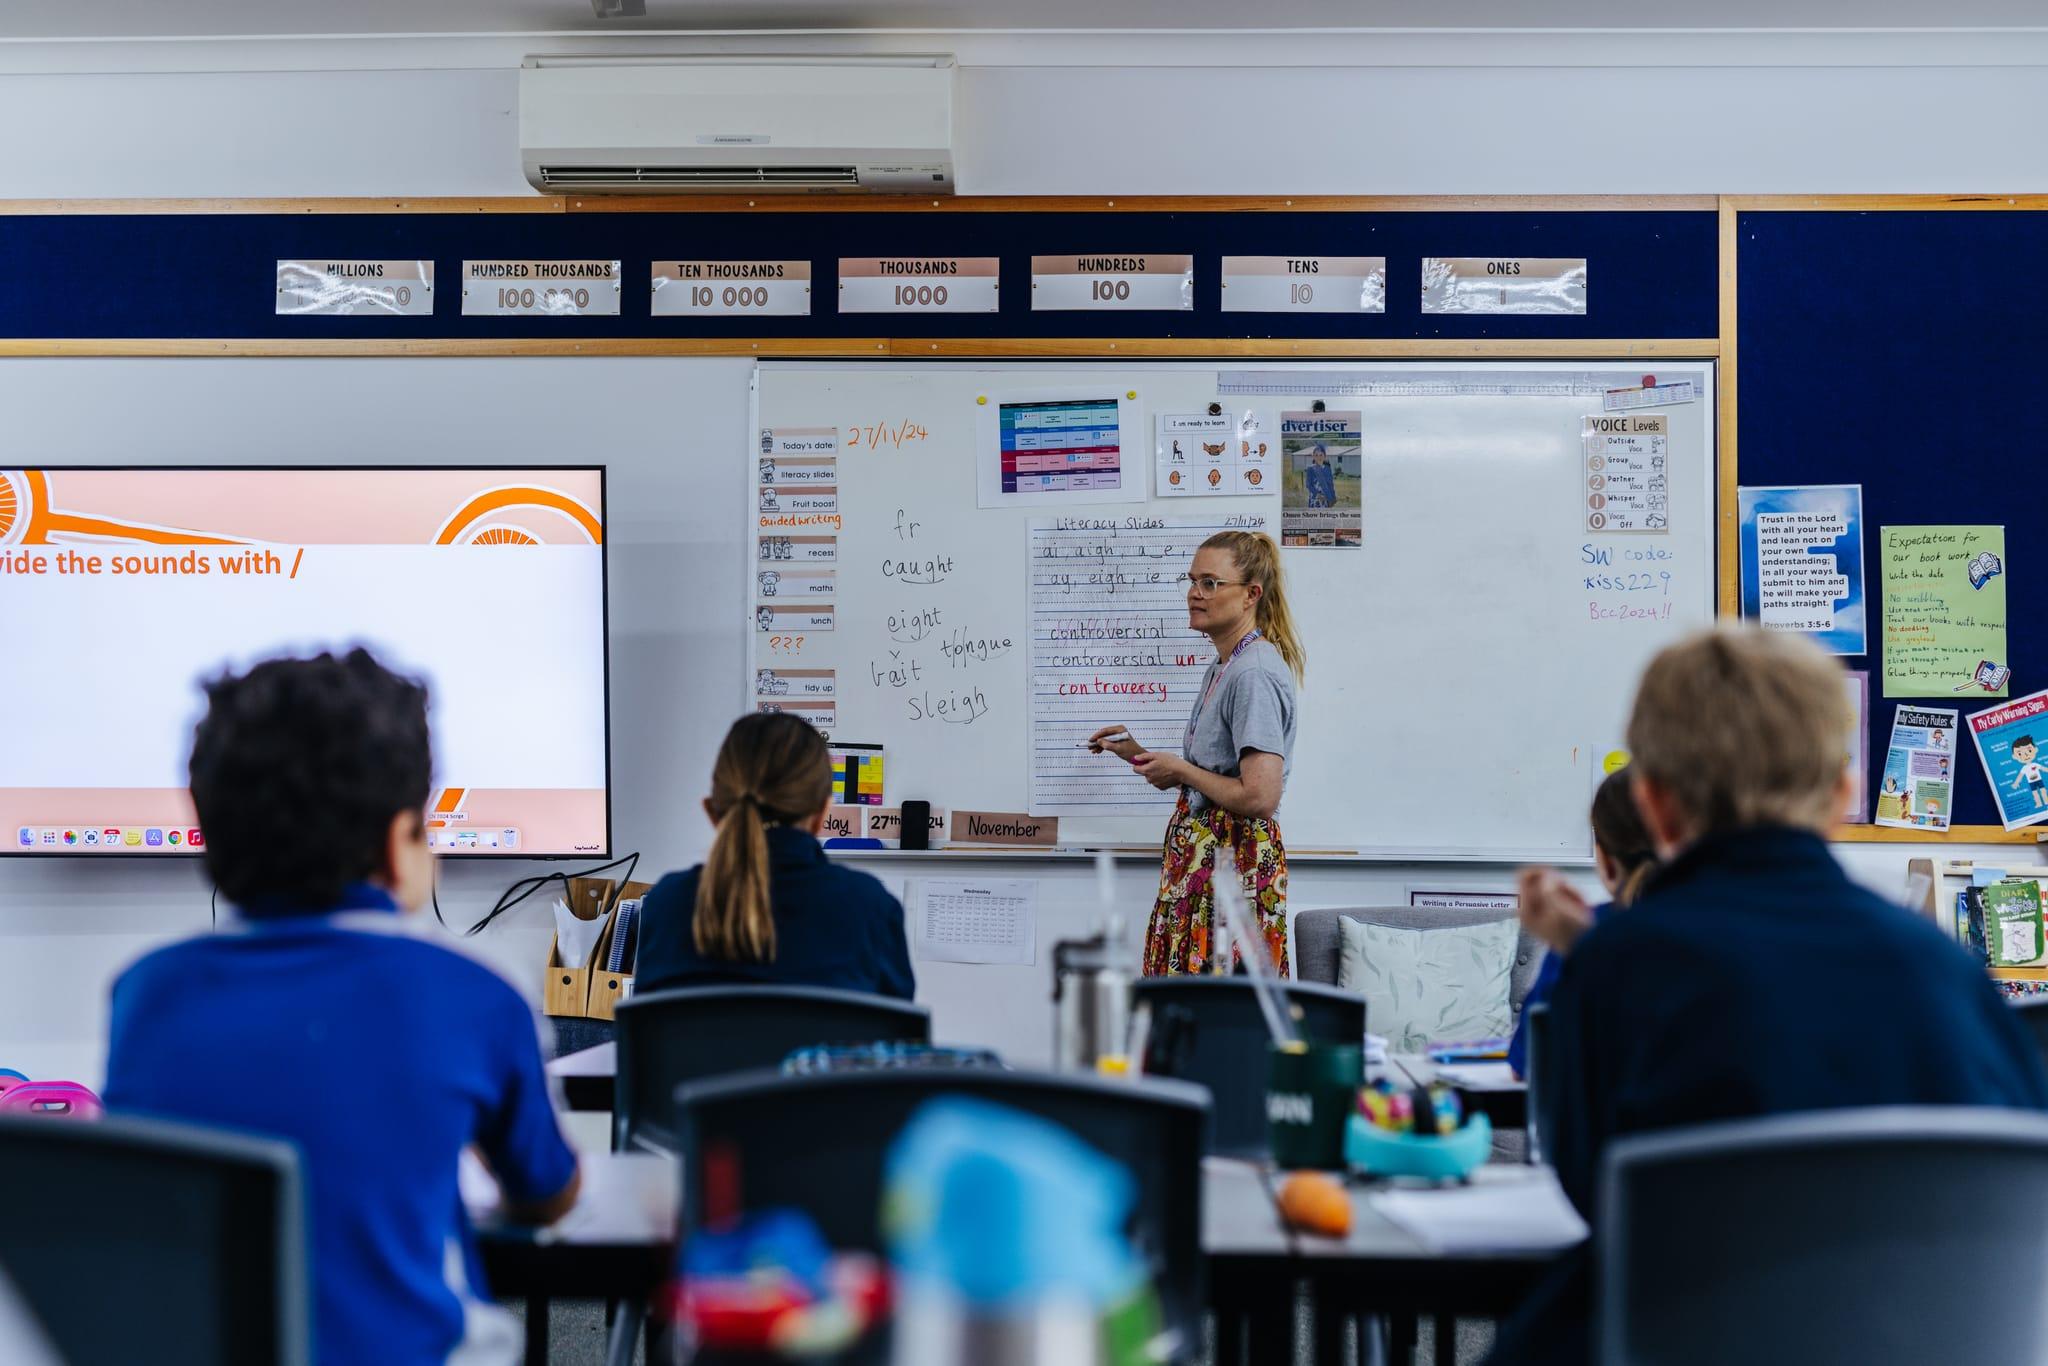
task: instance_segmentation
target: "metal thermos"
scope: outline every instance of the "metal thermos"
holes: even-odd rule
[[[1054,1060],[1059,1069],[1094,1071],[1103,1056],[1122,1057],[1127,1044],[1130,1017],[1131,983],[1121,946],[1104,933],[1091,938],[1058,942],[1054,948]]]
[[[1102,1333],[1095,1313],[1084,1305],[1060,1304],[1024,1306],[1005,1312],[971,1306],[907,1286],[894,1316],[892,1362],[896,1366],[1058,1366],[1086,1366],[1104,1361]]]

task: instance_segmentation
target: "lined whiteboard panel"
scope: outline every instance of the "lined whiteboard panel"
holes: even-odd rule
[[[1642,535],[1589,531],[1585,418],[1602,414],[1604,391],[1640,384],[1641,364],[1617,362],[1255,366],[989,363],[763,364],[756,375],[756,430],[834,431],[838,445],[832,629],[752,631],[746,706],[755,707],[757,669],[834,671],[833,739],[886,746],[886,803],[919,797],[947,810],[1025,811],[1031,800],[1031,524],[1059,514],[1139,523],[1252,516],[1280,525],[1279,496],[1159,499],[1152,487],[1153,421],[1160,413],[1253,412],[1276,433],[1280,413],[1312,406],[1362,413],[1363,546],[1286,550],[1289,593],[1309,656],[1292,773],[1279,817],[1289,848],[1414,857],[1573,858],[1589,852],[1585,805],[1620,737],[1638,671],[1658,647],[1713,617],[1713,365],[1659,362],[1659,384],[1692,380],[1698,400],[1650,410],[1668,421],[1669,529]],[[1147,501],[1066,508],[978,506],[978,416],[1004,392],[1135,393],[1140,439],[1124,452],[1125,467],[1146,479]],[[1177,732],[1193,703],[1200,670],[1174,669],[1162,695],[1076,698],[1075,719]],[[1144,844],[1160,838],[1163,814],[1065,816],[1062,844]],[[1157,643],[1173,658],[1208,650],[1205,639],[1185,629]],[[761,605],[757,536],[749,535],[749,621]]]

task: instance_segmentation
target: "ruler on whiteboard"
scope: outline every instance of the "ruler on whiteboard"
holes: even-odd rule
[[[1475,378],[1468,372],[1414,372],[1398,375],[1302,371],[1220,371],[1217,386],[1219,395],[1325,398],[1438,396],[1601,397],[1614,385],[1615,376],[1595,373],[1491,379]],[[1639,381],[1639,376],[1629,375],[1624,380]]]

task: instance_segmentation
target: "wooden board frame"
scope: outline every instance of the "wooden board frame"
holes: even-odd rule
[[[2048,211],[2048,195],[1903,194],[1899,195],[1724,195],[1719,198],[1720,240],[1720,290],[1718,327],[1721,335],[1719,468],[1722,476],[1719,539],[1721,616],[1732,619],[1740,614],[1736,490],[1739,483],[1737,443],[1738,365],[1737,224],[1743,212]],[[2009,832],[1999,825],[1952,826],[1945,834],[1870,825],[1844,825],[1832,837],[1843,843],[1924,844],[2003,844],[2024,846],[2039,843],[2040,832],[2032,828]],[[2029,970],[2048,980],[2048,969]]]
[[[2048,211],[2048,194],[1736,195],[1268,196],[997,197],[837,196],[562,196],[347,198],[0,200],[0,215],[215,214],[508,214],[748,212],[762,213],[1217,212],[1510,212],[1718,211],[1719,338],[1559,340],[1443,339],[1003,339],[860,338],[566,339],[558,338],[351,340],[329,339],[0,339],[0,357],[100,356],[241,357],[759,356],[777,358],[976,358],[1569,359],[1614,357],[1718,360],[1717,610],[1724,619],[1739,616],[1738,509],[1738,219],[1742,212]],[[2036,832],[1976,824],[1954,827],[1943,836],[1874,826],[1844,826],[1834,836],[1845,843],[2032,845]]]

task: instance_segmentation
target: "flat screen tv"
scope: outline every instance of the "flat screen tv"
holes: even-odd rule
[[[204,835],[188,794],[186,766],[205,679],[274,656],[361,645],[429,685],[436,774],[428,806],[428,838],[437,853],[454,856],[579,857],[610,854],[604,469],[592,467],[84,467],[0,470],[0,713],[8,718],[0,763],[0,851],[13,856],[169,857],[202,852]]]

